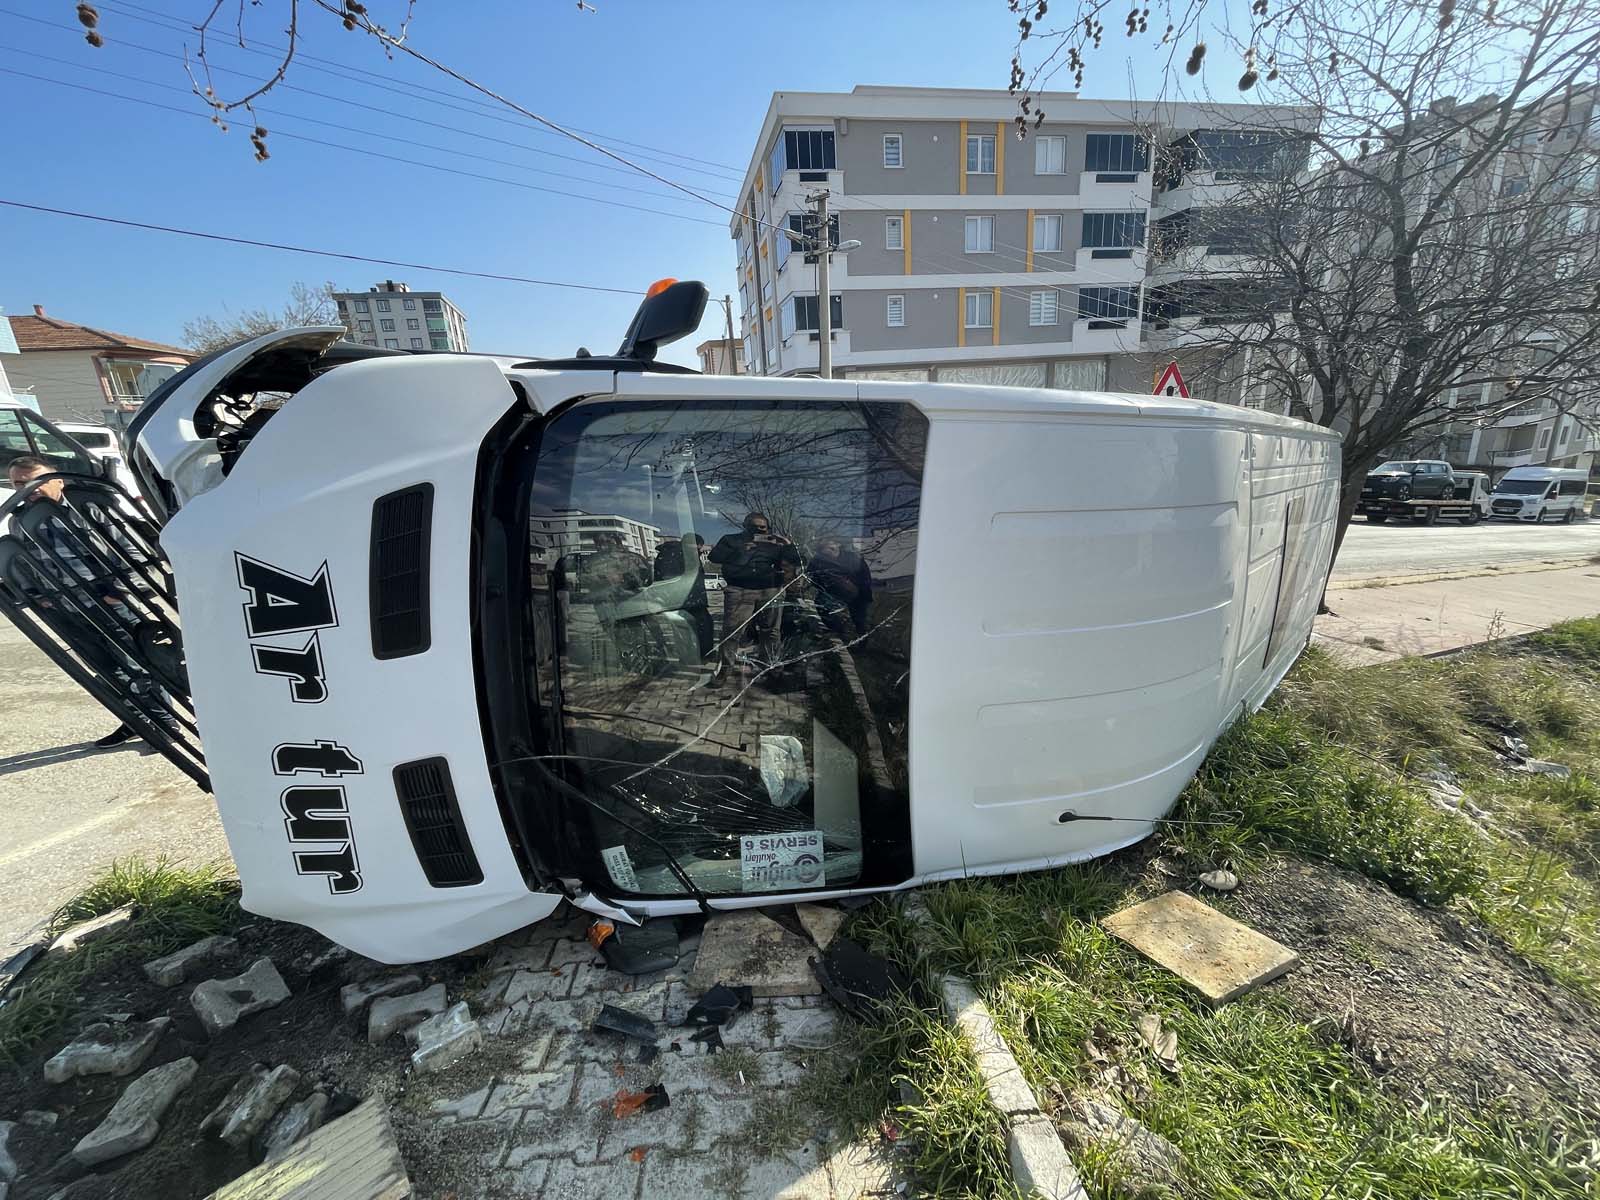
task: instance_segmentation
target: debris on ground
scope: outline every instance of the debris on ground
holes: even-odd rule
[[[201,1133],[214,1132],[224,1141],[236,1147],[246,1147],[277,1113],[298,1085],[300,1076],[294,1068],[283,1064],[269,1070],[262,1064],[257,1064],[250,1073],[243,1077],[201,1124]]]
[[[446,989],[444,983],[437,983],[425,989],[409,994],[381,997],[373,1001],[369,1012],[368,1029],[368,1043],[377,1045],[430,1017],[444,1013],[446,1006]]]
[[[310,1096],[283,1109],[270,1126],[264,1139],[264,1161],[272,1162],[286,1155],[295,1143],[320,1127],[328,1110],[331,1097],[319,1086]]]
[[[724,1049],[725,1044],[722,1038],[720,1026],[715,1025],[709,1025],[690,1035],[689,1042],[704,1046],[707,1054],[714,1054]]]
[[[820,959],[810,958],[808,962],[822,988],[837,1005],[857,1020],[870,1023],[879,1019],[882,1008],[897,994],[909,990],[909,981],[899,967],[885,957],[870,952],[849,939],[840,936]]]
[[[340,1001],[342,1010],[346,1016],[356,1016],[372,1001],[379,998],[412,991],[421,987],[422,979],[416,973],[402,973],[374,979],[359,981],[345,985],[340,990]]]
[[[586,933],[586,938],[590,945],[599,950],[606,941],[616,933],[616,927],[612,922],[598,918],[590,924]]]
[[[266,1162],[215,1191],[207,1200],[343,1200],[344,1196],[395,1200],[412,1194],[411,1184],[383,1103],[373,1098],[294,1143],[281,1157]]]
[[[800,1024],[790,1036],[787,1044],[797,1049],[819,1051],[830,1049],[840,1041],[837,1017],[830,1011],[818,1009],[811,1012]]]
[[[669,1106],[670,1100],[665,1087],[658,1083],[642,1090],[620,1089],[608,1102],[613,1116],[619,1119],[642,1113],[657,1111]]]
[[[1224,1004],[1282,975],[1300,963],[1297,953],[1176,889],[1107,916],[1100,921],[1103,927],[1188,983],[1213,1004]]]
[[[407,1033],[416,1046],[411,1057],[413,1068],[422,1074],[444,1070],[483,1045],[483,1033],[465,1001],[461,1001],[446,1011],[423,1021]]]
[[[700,999],[689,1010],[682,1023],[687,1026],[716,1026],[731,1025],[738,1012],[751,1009],[753,1005],[753,989],[747,985],[731,987],[718,982],[703,994]]]
[[[1178,1056],[1178,1038],[1175,1030],[1164,1027],[1159,1016],[1146,1012],[1139,1017],[1137,1025],[1138,1036],[1141,1042],[1154,1056],[1163,1069],[1171,1073],[1177,1073],[1179,1069]]]
[[[160,1133],[162,1118],[177,1096],[190,1085],[199,1069],[194,1058],[186,1057],[152,1069],[131,1083],[99,1125],[78,1141],[71,1154],[81,1166],[92,1167],[149,1146]]]
[[[41,940],[23,946],[11,955],[0,967],[0,996],[2,996],[33,962],[45,952],[48,943]]]
[[[1562,779],[1570,778],[1571,769],[1565,765],[1551,761],[1529,758],[1519,764],[1518,769],[1525,772],[1546,775]]]
[[[223,935],[214,935],[202,939],[173,953],[146,963],[143,968],[147,978],[159,986],[172,986],[183,982],[187,974],[197,965],[210,959],[231,954],[237,949],[237,939]]]
[[[1238,876],[1233,872],[1223,868],[1203,873],[1198,876],[1198,882],[1209,889],[1223,893],[1234,891],[1239,885]]]
[[[269,958],[264,957],[256,960],[247,971],[233,978],[208,980],[197,985],[191,996],[191,1003],[205,1030],[212,1035],[233,1028],[242,1018],[275,1006],[289,998],[291,993]]]
[[[1097,1149],[1107,1152],[1115,1165],[1114,1188],[1117,1194],[1128,1197],[1141,1197],[1154,1192],[1171,1192],[1181,1186],[1182,1154],[1175,1145],[1111,1105],[1088,1097],[1075,1097],[1065,1107],[1069,1117],[1060,1123],[1060,1131],[1069,1148],[1077,1150]]]
[[[56,936],[46,951],[51,954],[70,954],[104,936],[127,925],[135,917],[136,907],[132,904],[127,904],[96,917],[74,924]]]
[[[650,1019],[610,1004],[604,1004],[591,1026],[592,1031],[614,1033],[654,1046],[658,1035],[657,1025]]]
[[[826,950],[838,934],[846,919],[846,914],[838,908],[812,903],[795,904],[795,913],[801,924],[819,950]]]
[[[59,1084],[78,1077],[97,1075],[128,1076],[139,1070],[149,1058],[171,1022],[168,1017],[158,1017],[146,1022],[131,1026],[116,1026],[103,1022],[90,1025],[75,1039],[44,1064],[43,1075],[49,1082]]]
[[[755,997],[784,997],[816,994],[820,988],[806,966],[807,956],[814,950],[809,940],[788,930],[766,915],[753,909],[714,914],[705,924],[689,986],[703,992],[721,980],[737,979],[751,988]]]
[[[639,926],[618,928],[600,944],[600,949],[608,966],[621,974],[638,975],[668,969],[676,965],[680,956],[680,945],[676,921],[671,918],[660,918],[647,921]]]

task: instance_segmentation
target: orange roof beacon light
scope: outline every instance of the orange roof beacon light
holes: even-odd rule
[[[652,283],[647,290],[646,295],[646,299],[652,298],[678,282],[675,278],[667,277],[658,280]]]

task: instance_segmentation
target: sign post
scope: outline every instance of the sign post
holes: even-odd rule
[[[1190,394],[1181,375],[1176,361],[1171,361],[1159,374],[1154,385],[1152,394],[1188,398]]]

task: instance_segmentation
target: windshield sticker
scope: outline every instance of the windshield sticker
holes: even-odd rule
[[[344,786],[336,785],[294,786],[284,790],[280,798],[288,841],[293,845],[317,844],[318,849],[294,849],[292,854],[297,874],[325,876],[331,894],[348,894],[360,890],[363,884]],[[320,739],[312,743],[285,743],[275,747],[271,755],[274,773],[282,776],[312,771],[327,778],[362,773],[361,763],[348,749],[334,742]]]
[[[814,830],[770,835],[746,835],[741,838],[741,870],[743,890],[754,891],[817,887],[826,883],[822,832]]]
[[[318,630],[337,627],[338,622],[326,560],[309,579],[235,551],[237,580],[249,597],[243,609],[254,669],[259,674],[288,678],[293,702],[310,705],[324,701],[328,695]],[[310,631],[311,637],[299,645],[263,644],[253,639]]]
[[[610,877],[617,887],[625,891],[634,892],[638,891],[638,882],[631,859],[625,846],[618,845],[601,850],[602,857]]]

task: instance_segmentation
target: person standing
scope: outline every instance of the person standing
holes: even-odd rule
[[[855,551],[846,547],[840,537],[828,534],[817,541],[815,554],[807,565],[807,573],[816,589],[818,609],[829,627],[843,638],[854,638],[865,632],[867,625],[867,613],[872,597],[872,579],[870,570],[864,559]]]
[[[766,514],[753,511],[744,518],[740,532],[722,536],[710,553],[709,561],[719,566],[726,582],[719,676],[726,676],[736,665],[737,653],[748,632],[753,632],[762,667],[771,666],[780,658],[778,593],[801,567],[801,557],[791,540],[773,532]]]

